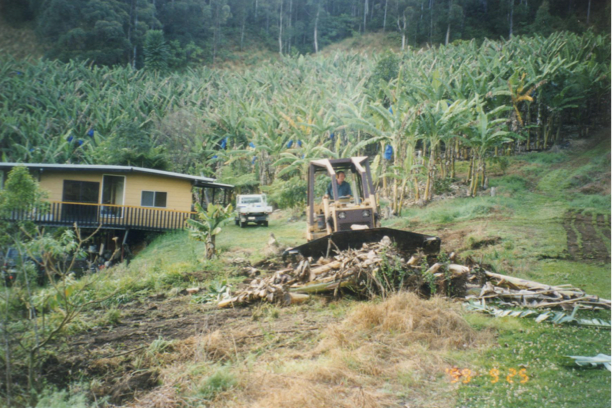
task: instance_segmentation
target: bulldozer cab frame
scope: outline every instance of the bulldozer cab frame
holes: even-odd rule
[[[311,161],[309,168],[307,214],[307,240],[309,241],[320,238],[338,231],[344,231],[370,229],[379,227],[378,205],[367,156],[341,159],[323,159]],[[341,171],[352,174],[355,180],[352,200],[344,198],[338,196],[338,185],[337,174]],[[330,179],[333,195],[332,197],[322,197],[321,202],[317,203],[315,199],[315,176],[324,172]],[[339,197],[334,200],[333,197]]]
[[[350,248],[359,248],[365,243],[380,241],[387,236],[399,250],[410,253],[420,251],[428,255],[439,254],[441,241],[437,237],[406,231],[380,227],[378,205],[367,156],[342,159],[324,159],[311,161],[308,175],[307,220],[307,243],[289,249],[283,253],[283,257],[299,255],[306,257],[328,256],[332,253]],[[351,172],[354,176],[356,184],[353,200],[341,199],[333,200],[323,197],[320,203],[315,202],[315,175],[321,173],[326,173],[331,181],[333,197],[338,197],[338,188],[337,175],[338,171]]]

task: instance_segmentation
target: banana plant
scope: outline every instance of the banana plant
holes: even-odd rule
[[[486,178],[486,155],[492,148],[501,144],[512,141],[511,133],[505,130],[507,118],[495,118],[510,108],[505,106],[500,107],[489,112],[484,112],[483,107],[477,95],[473,102],[475,107],[472,111],[474,118],[465,127],[464,143],[473,149],[476,155],[477,165],[474,169],[474,174],[471,178],[470,191],[471,195],[475,196],[480,181],[480,186],[484,185]]]
[[[233,215],[233,208],[230,203],[225,207],[209,203],[206,210],[197,202],[195,205],[197,219],[186,219],[190,235],[194,240],[205,242],[205,251],[204,255],[205,259],[213,259],[216,255],[216,248],[215,244],[217,235],[221,233],[221,224]]]
[[[435,180],[437,168],[436,155],[437,149],[441,142],[450,140],[452,138],[457,136],[458,129],[466,122],[466,113],[469,113],[470,103],[465,100],[459,100],[452,102],[445,100],[440,100],[434,103],[428,103],[426,102],[419,106],[417,130],[418,134],[428,142],[430,146],[430,155],[427,167],[427,179],[424,196],[425,201],[431,200],[433,193],[433,184]]]
[[[432,150],[428,151],[426,199],[431,199],[431,185],[436,177],[437,160],[443,149],[447,157],[469,138],[460,134],[473,118],[441,119],[452,104],[462,105],[479,95],[484,113],[505,105],[514,109],[502,112],[510,119],[515,118],[515,131],[523,124],[537,130],[539,145],[548,144],[561,127],[561,118],[571,115],[584,123],[603,107],[601,102],[610,91],[610,60],[609,35],[556,33],[549,37],[515,37],[505,42],[485,40],[480,44],[472,42],[434,49],[408,50],[402,55],[400,76],[372,93],[365,88],[377,59],[362,55],[339,53],[332,58],[322,56],[285,58],[240,73],[203,67],[165,76],[150,75],[127,67],[100,67],[81,62],[34,61],[30,64],[3,57],[0,68],[0,152],[6,161],[95,163],[97,150],[125,123],[134,121],[148,134],[157,135],[162,125],[174,121],[177,112],[187,112],[207,124],[206,129],[185,142],[189,166],[180,158],[171,161],[178,170],[214,175],[252,171],[261,185],[268,185],[293,159],[301,160],[300,152],[287,147],[287,142],[300,140],[311,147],[322,146],[321,153],[331,156],[371,155],[373,174],[395,198],[395,208],[404,189],[405,174],[422,178],[421,169],[410,165],[410,148],[416,139]],[[393,161],[384,160],[381,153],[388,144],[394,149]],[[227,136],[229,141],[227,150],[219,150],[218,143]],[[405,115],[413,115],[404,131],[399,133]]]
[[[308,170],[309,164],[311,160],[317,159],[334,157],[334,153],[327,148],[326,145],[319,145],[317,140],[306,140],[299,146],[296,142],[296,147],[288,150],[280,154],[280,158],[274,162],[273,166],[276,166],[281,169],[277,174],[278,177],[289,175],[295,173],[303,180],[307,180]]]

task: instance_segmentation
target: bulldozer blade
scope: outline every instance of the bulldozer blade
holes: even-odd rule
[[[300,254],[305,257],[315,257],[326,256],[329,247],[329,253],[332,254],[337,252],[336,248],[341,251],[351,248],[361,248],[364,243],[380,242],[386,235],[395,243],[400,251],[408,253],[413,253],[420,249],[427,255],[434,255],[439,253],[440,249],[441,240],[437,237],[405,231],[388,228],[376,228],[371,229],[352,231],[339,231],[317,239],[296,247],[287,249],[283,254],[283,256]],[[328,243],[331,240],[333,244]]]

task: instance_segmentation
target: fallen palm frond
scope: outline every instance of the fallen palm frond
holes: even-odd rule
[[[477,311],[487,313],[499,317],[517,317],[522,318],[537,315],[535,321],[539,323],[546,321],[555,324],[574,324],[586,326],[592,326],[611,329],[611,322],[595,318],[591,319],[579,319],[575,317],[579,307],[575,306],[570,316],[563,312],[557,312],[549,311],[540,314],[534,310],[508,310],[501,309],[491,306],[487,306],[482,299],[481,303],[470,302],[465,304],[466,311]]]
[[[577,356],[567,356],[570,358],[574,359],[575,363],[580,366],[585,366],[589,365],[594,366],[602,365],[611,372],[612,370],[611,364],[612,360],[611,355],[599,354],[595,357]]]

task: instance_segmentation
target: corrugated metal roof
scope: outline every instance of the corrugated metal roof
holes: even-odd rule
[[[68,164],[27,163],[14,163],[0,162],[0,169],[5,168],[10,168],[21,165],[33,169],[50,170],[89,171],[103,171],[125,173],[131,172],[153,174],[168,177],[192,180],[196,186],[205,187],[232,188],[234,187],[228,184],[218,183],[212,178],[190,175],[179,173],[132,166],[102,165]]]

